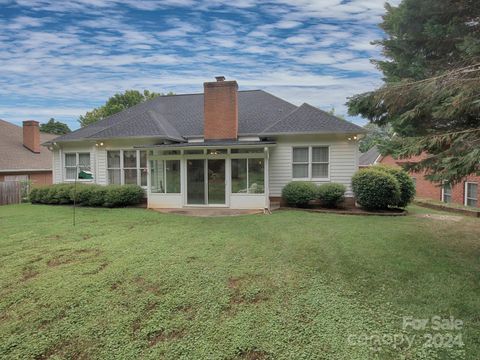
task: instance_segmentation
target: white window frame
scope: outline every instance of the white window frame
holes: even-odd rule
[[[477,207],[478,205],[478,184],[477,182],[467,181],[466,183],[465,181],[464,194],[464,205],[467,206],[471,207],[472,206],[468,205],[468,200],[473,200],[477,201]],[[475,198],[468,198],[468,185],[470,184],[477,185],[477,197]]]
[[[311,145],[305,146],[299,145],[297,146],[293,146],[291,153],[292,158],[291,165],[291,177],[293,181],[330,181],[331,171],[330,167],[331,161],[331,153],[329,145]],[[324,162],[313,162],[313,148],[328,148],[328,163]],[[312,177],[312,164],[328,164],[328,177]],[[294,149],[299,148],[308,148],[308,162],[293,162],[293,155]],[[293,177],[293,164],[299,164],[308,165],[308,169],[307,172],[308,176],[304,178],[297,178]]]
[[[108,170],[120,170],[120,184],[125,186],[125,170],[133,169],[137,170],[137,185],[142,187],[142,188],[146,189],[148,185],[148,179],[146,185],[141,185],[141,171],[147,171],[148,167],[148,155],[147,150],[131,149],[107,149],[107,182],[108,180]],[[126,168],[124,166],[124,151],[136,151],[136,167],[134,168],[130,167]],[[112,168],[108,167],[108,152],[117,152],[117,150],[120,154],[120,168]],[[147,155],[145,167],[140,167],[140,153],[144,150],[146,155]],[[148,178],[148,173],[147,176]]]
[[[64,181],[69,182],[74,182],[75,180],[78,182],[91,182],[94,180],[92,179],[79,179],[78,177],[80,169],[79,159],[79,155],[82,154],[89,154],[89,168],[91,172],[92,167],[91,163],[92,161],[92,157],[91,152],[87,151],[80,151],[78,152],[64,152],[63,157],[63,163]],[[74,166],[66,166],[66,156],[71,154],[75,154],[76,158],[76,162],[75,167],[76,171],[76,179],[66,178],[67,174],[66,169],[69,168],[73,168]]]
[[[451,184],[450,185],[450,202],[446,202],[445,199],[445,185],[449,184],[447,182],[443,182],[442,185],[441,197],[441,201],[445,203],[452,203],[453,188]]]
[[[233,195],[265,195],[265,159],[264,157],[256,156],[251,156],[249,157],[232,157],[229,161],[236,160],[246,160],[246,172],[247,192],[243,193],[233,191],[232,170],[230,172],[230,193]],[[250,192],[250,177],[249,164],[250,160],[256,160],[261,159],[263,162],[264,172],[263,170],[264,176],[263,192],[259,193],[256,193]],[[250,153],[248,154],[257,155],[254,153]],[[231,169],[232,169],[232,165],[230,164]],[[264,154],[260,154],[258,155],[263,155]]]
[[[162,162],[163,170],[163,175],[164,191],[162,192],[158,191],[152,192],[151,190],[152,186],[150,185],[150,192],[151,194],[172,195],[180,195],[182,192],[182,162],[180,158],[169,159],[169,158],[164,159],[164,158],[160,159],[156,158],[158,159],[150,159],[147,161],[160,161]],[[179,163],[179,169],[180,171],[179,176],[179,180],[180,184],[179,192],[167,192],[167,186],[168,188],[167,182],[166,161],[178,161]],[[150,178],[149,182],[151,185],[151,180]],[[149,176],[151,175],[151,171],[148,175]],[[150,167],[151,169],[151,165],[150,163]]]

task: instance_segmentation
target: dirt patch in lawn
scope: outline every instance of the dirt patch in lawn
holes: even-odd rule
[[[240,354],[234,359],[239,360],[264,360],[269,359],[269,355],[265,352],[260,350],[247,350],[240,352]]]
[[[35,277],[40,273],[34,269],[30,268],[25,268],[23,271],[21,280],[24,281],[26,281]]]
[[[108,262],[104,262],[100,264],[98,268],[92,271],[86,272],[82,274],[84,275],[93,275],[97,274],[105,269],[109,264]]]
[[[417,214],[416,217],[424,218],[441,221],[458,222],[462,220],[462,217],[460,216],[449,215],[433,214]]]
[[[185,336],[185,334],[184,330],[175,330],[168,332],[167,332],[163,330],[159,330],[154,332],[150,334],[149,335],[148,339],[149,347],[153,347],[154,346],[160,342],[169,341],[177,339],[179,339]]]
[[[268,300],[268,297],[264,293],[260,292],[250,295],[241,292],[242,287],[245,287],[245,283],[248,282],[249,277],[233,277],[228,279],[228,288],[232,290],[232,294],[230,298],[230,305],[241,304],[255,304],[264,301]]]
[[[101,254],[101,251],[98,249],[85,248],[87,249],[80,249],[72,251],[66,252],[68,253],[61,252],[57,255],[47,261],[47,267],[55,267],[76,262],[80,262],[86,260],[97,257]]]
[[[143,290],[145,290],[155,295],[160,296],[162,295],[161,287],[156,284],[153,284],[147,281],[142,277],[138,277],[136,278],[135,279],[135,284]]]

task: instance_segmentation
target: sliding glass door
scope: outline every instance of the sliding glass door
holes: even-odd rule
[[[193,205],[197,205],[206,204],[205,181],[205,160],[201,159],[192,159],[187,161],[187,203]]]
[[[211,159],[207,160],[208,166],[208,204],[214,204],[225,205],[225,159]]]
[[[189,159],[187,162],[187,205],[225,205],[225,159]]]

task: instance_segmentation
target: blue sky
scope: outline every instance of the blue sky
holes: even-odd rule
[[[381,75],[368,60],[380,57],[380,51],[369,43],[384,36],[378,26],[384,11],[384,0],[214,0],[210,1],[196,0],[0,0],[0,118],[20,124],[22,120],[31,119],[43,122],[53,117],[68,124],[73,129],[78,128],[78,116],[103,103],[109,96],[127,89],[147,89],[159,92],[191,93],[203,91],[203,83],[218,75],[237,80],[241,89],[263,89],[299,105],[305,101],[326,110],[335,107],[337,114],[346,114],[345,101],[348,96],[373,89],[381,83]],[[366,122],[355,117],[354,122],[361,124]]]

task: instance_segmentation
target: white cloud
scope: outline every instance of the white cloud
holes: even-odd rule
[[[383,12],[383,0],[243,0],[232,1],[225,0],[73,0],[64,2],[49,0],[11,0],[9,6],[16,2],[15,14],[11,19],[0,13],[0,26],[10,30],[0,33],[0,107],[0,117],[12,119],[40,116],[73,119],[117,92],[133,88],[180,92],[202,91],[202,83],[218,74],[237,79],[241,88],[264,88],[297,103],[307,101],[317,106],[342,108],[346,96],[372,88],[379,82],[379,73],[367,58],[379,55],[378,50],[369,42],[382,36],[375,24]],[[38,99],[44,104],[38,108]]]

